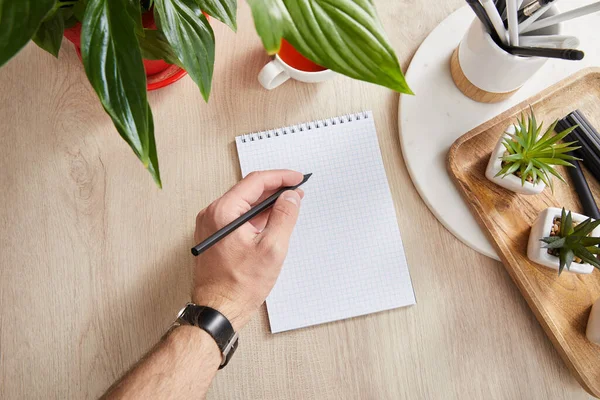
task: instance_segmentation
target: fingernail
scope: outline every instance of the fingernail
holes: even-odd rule
[[[282,194],[283,199],[288,201],[292,203],[297,206],[298,206],[300,202],[300,198],[299,194],[294,191],[290,190],[291,191],[287,191]]]

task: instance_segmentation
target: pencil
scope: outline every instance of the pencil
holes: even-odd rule
[[[247,212],[242,215],[201,242],[192,248],[191,251],[194,256],[197,256],[215,244],[241,226],[253,218],[267,209],[272,207],[281,194],[288,190],[293,190],[299,187],[307,181],[311,177],[312,173],[304,174],[304,179],[298,185],[282,188],[257,205],[253,207]]]
[[[542,19],[535,22],[528,27],[522,30],[521,33],[524,33],[544,28],[550,26],[576,18],[584,16],[592,13],[600,11],[600,1],[576,9]]]
[[[594,199],[586,179],[581,168],[579,161],[576,160],[572,161],[574,168],[568,168],[569,174],[573,182],[574,188],[579,198],[586,216],[591,217],[597,220],[600,219],[600,211]]]
[[[517,18],[518,9],[517,0],[507,0],[507,18],[508,22],[509,44],[512,46],[519,46],[518,23],[518,16]]]
[[[509,53],[514,55],[536,57],[557,58],[567,60],[580,60],[584,58],[584,52],[576,49],[549,48],[539,47],[529,47],[509,46],[505,46],[504,50]]]
[[[504,44],[501,39],[498,35],[491,21],[481,3],[477,0],[466,0],[466,1],[483,25],[485,30],[489,33],[495,43],[496,43],[500,46]]]
[[[508,45],[507,33],[503,23],[502,19],[495,6],[492,2],[492,0],[482,0],[482,4],[497,34],[504,45]]]

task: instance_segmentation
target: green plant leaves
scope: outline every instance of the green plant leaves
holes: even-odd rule
[[[152,116],[147,99],[145,73],[140,48],[134,31],[136,24],[128,12],[125,0],[88,0],[84,19],[82,24],[81,43],[82,58],[88,78],[106,111],[112,119],[119,133],[150,172],[157,184],[161,186],[160,176],[156,154]]]
[[[577,150],[579,146],[571,146],[578,142],[558,143],[570,133],[573,129],[568,129],[555,135],[552,134],[557,123],[556,121],[540,136],[543,127],[543,123],[538,124],[530,106],[530,116],[526,119],[523,113],[514,126],[515,134],[506,133],[507,136],[502,143],[508,154],[502,156],[503,167],[495,176],[507,175],[519,170],[523,186],[530,176],[535,184],[540,179],[554,191],[552,175],[565,183],[563,177],[551,166],[556,165],[574,167],[569,161],[580,160],[571,154],[572,150]]]
[[[175,64],[181,66],[179,60],[173,51],[163,34],[159,30],[144,29],[144,36],[138,37],[139,42],[143,58],[151,60],[163,60],[171,64]]]
[[[70,18],[73,13],[72,8],[60,8],[55,12],[47,16],[37,30],[32,39],[38,46],[54,56],[57,57],[61,46],[65,27],[65,22]]]
[[[397,58],[386,37],[371,0],[249,0],[256,28],[266,49],[271,53],[278,51],[282,37],[306,57],[318,64],[353,78],[382,85],[403,93],[412,94],[401,71]]]
[[[540,239],[545,245],[541,246],[549,249],[554,249],[554,255],[558,250],[559,264],[559,276],[565,267],[570,270],[570,266],[576,257],[582,261],[600,269],[600,262],[595,255],[600,253],[600,249],[596,246],[600,244],[600,237],[589,236],[600,224],[600,220],[595,220],[589,218],[573,227],[573,220],[571,211],[567,212],[563,206],[561,211],[560,224],[560,232],[555,236],[551,236]]]
[[[141,36],[144,36],[144,31],[141,13],[141,7],[140,0],[118,0],[123,1],[126,7],[127,13],[133,21],[135,28],[135,33]]]
[[[195,0],[155,0],[155,13],[160,21],[160,28],[183,67],[198,86],[203,97],[207,101],[210,94],[215,54],[215,41],[213,31]]]
[[[237,30],[236,18],[237,6],[237,0],[197,0],[200,7],[204,12],[229,26],[233,31]]]
[[[54,8],[55,0],[0,0],[0,67],[4,64],[28,43],[46,16]]]
[[[257,32],[259,35],[268,54],[272,55],[278,52],[281,44],[281,40],[284,35],[284,29],[289,20],[289,16],[284,16],[286,12],[281,0],[248,0]]]

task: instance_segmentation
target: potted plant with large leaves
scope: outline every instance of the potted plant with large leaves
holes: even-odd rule
[[[104,108],[111,118],[118,132],[149,171],[157,184],[161,186],[152,115],[147,96],[143,57],[158,59],[181,66],[198,86],[203,98],[207,101],[210,93],[215,55],[215,40],[212,28],[203,12],[236,29],[237,0],[0,0],[0,66],[4,64],[32,39],[41,47],[57,55],[65,28],[81,23],[81,55],[86,73]],[[311,61],[349,77],[385,86],[401,93],[411,93],[402,73],[397,58],[386,37],[371,0],[248,0],[257,31],[267,51],[272,55],[278,51],[283,38]],[[152,12],[157,23],[157,30],[151,32],[142,25],[142,14],[144,10]]]

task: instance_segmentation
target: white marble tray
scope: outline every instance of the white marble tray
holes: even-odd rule
[[[565,23],[564,34],[578,36],[582,42],[580,47],[587,54],[581,62],[551,60],[522,88],[511,98],[500,103],[492,104],[477,103],[464,96],[455,86],[450,75],[449,64],[450,57],[475,15],[467,5],[452,14],[433,30],[421,45],[413,58],[406,74],[407,81],[417,96],[401,95],[399,111],[400,138],[403,154],[408,170],[417,190],[429,208],[442,224],[458,238],[473,249],[492,258],[499,259],[494,250],[472,216],[446,171],[446,157],[449,147],[458,137],[516,104],[583,68],[590,66],[600,66],[600,50],[599,41],[600,12]],[[587,0],[571,0],[558,3],[562,11],[593,3]]]

